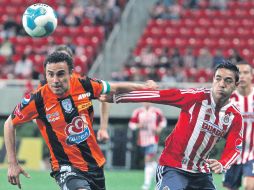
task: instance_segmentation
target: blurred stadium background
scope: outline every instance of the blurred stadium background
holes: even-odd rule
[[[66,44],[74,51],[75,73],[112,81],[138,81],[142,82],[148,79],[153,79],[161,84],[161,88],[174,87],[209,87],[212,77],[212,70],[220,60],[226,58],[234,62],[244,60],[254,65],[254,55],[253,51],[254,45],[254,1],[250,0],[60,0],[50,1],[10,0],[0,0],[0,142],[0,176],[1,180],[0,189],[11,189],[9,185],[1,187],[5,177],[6,157],[3,140],[3,122],[12,111],[14,107],[21,99],[23,95],[29,92],[37,86],[39,80],[43,78],[43,61],[46,55],[52,51],[56,45]],[[130,176],[139,175],[134,179],[139,179],[137,187],[127,188],[132,190],[139,189],[143,179],[142,173],[143,163],[135,143],[136,134],[128,130],[127,125],[131,112],[139,104],[111,105],[109,128],[111,138],[109,142],[101,145],[107,159],[106,174],[110,180],[106,183],[109,190],[115,190],[110,184],[115,184],[114,176],[120,177],[116,171],[120,170],[127,175],[130,169],[134,169]],[[28,169],[34,171],[35,175],[44,176],[48,167],[48,152],[34,123],[29,123],[17,129],[17,146],[19,161]],[[59,24],[54,34],[46,38],[32,38],[26,35],[21,24],[21,17],[25,9],[36,2],[49,4],[57,11]],[[168,121],[168,127],[164,130],[160,140],[160,145],[163,146],[163,141],[172,129],[176,121],[179,112],[176,108],[164,106],[157,106],[164,111]],[[98,103],[94,100],[95,112],[95,121],[94,128],[98,130],[99,118]],[[223,142],[213,151],[214,157],[218,157],[223,144]],[[125,190],[130,181],[129,177],[118,189]],[[216,176],[217,182],[220,186],[221,176]],[[49,176],[47,175],[43,184],[48,184]],[[33,189],[31,186],[25,189]]]

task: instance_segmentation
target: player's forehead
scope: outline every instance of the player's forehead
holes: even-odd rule
[[[67,72],[69,68],[68,67],[67,63],[65,61],[63,62],[51,63],[47,63],[46,68],[46,72],[49,72],[56,73],[60,71],[65,71]]]
[[[235,80],[235,73],[232,71],[228,69],[224,68],[219,68],[215,73],[215,77],[219,77],[225,79],[231,79]]]
[[[237,65],[237,66],[240,72],[247,71],[252,71],[252,67],[250,65],[246,64],[241,64]]]

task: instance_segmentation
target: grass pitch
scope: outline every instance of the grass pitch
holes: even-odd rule
[[[106,170],[105,173],[107,190],[141,190],[141,186],[143,182],[143,171],[141,170]],[[23,176],[21,176],[21,180],[22,188],[24,190],[59,190],[59,189],[54,180],[54,179],[49,176],[49,172],[47,171],[26,171],[30,174],[31,178],[30,179],[26,178]],[[6,170],[1,169],[0,172],[0,190],[18,190],[18,187],[12,185],[7,182],[7,175]],[[217,190],[223,190],[223,189],[221,185],[222,175],[214,175],[215,185],[216,183]],[[151,190],[155,189],[151,188]]]

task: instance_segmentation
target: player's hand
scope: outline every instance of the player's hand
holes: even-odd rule
[[[208,159],[206,160],[209,165],[210,165],[210,169],[215,173],[217,174],[222,173],[223,169],[223,166],[222,165],[218,160],[214,159]]]
[[[97,133],[97,140],[104,143],[109,140],[109,135],[107,129],[104,129],[100,128]]]
[[[22,167],[17,163],[11,163],[10,165],[9,163],[8,170],[8,182],[12,184],[13,185],[17,185],[19,189],[21,189],[21,185],[19,177],[20,174],[23,174],[25,177],[30,178],[30,175],[24,171]]]
[[[159,88],[159,86],[155,81],[151,80],[147,80],[145,83],[145,85],[147,88],[148,89],[155,90]]]
[[[109,94],[105,95],[107,94],[103,94],[99,96],[101,97],[97,98],[102,102],[106,102],[113,103],[113,94]]]

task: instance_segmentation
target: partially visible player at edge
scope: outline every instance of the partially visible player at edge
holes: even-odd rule
[[[231,167],[226,173],[223,180],[223,185],[226,189],[231,190],[238,190],[241,186],[243,177],[243,184],[244,190],[254,190],[254,112],[253,114],[254,108],[254,89],[252,84],[253,76],[253,70],[251,66],[247,63],[243,61],[238,63],[237,66],[240,72],[239,84],[236,91],[232,94],[231,99],[232,101],[240,111],[243,117],[243,146],[241,155],[238,157],[237,162],[233,165]]]
[[[52,171],[51,175],[56,181],[62,190],[66,189],[73,190],[105,190],[105,181],[103,169],[105,159],[97,143],[95,135],[92,127],[93,119],[93,111],[92,100],[97,98],[102,94],[106,94],[112,92],[124,92],[141,89],[154,89],[158,86],[152,81],[148,81],[144,84],[128,83],[111,83],[101,80],[84,77],[83,79],[71,76],[73,68],[73,62],[71,57],[65,53],[61,52],[54,52],[48,55],[44,63],[44,70],[47,83],[29,96],[25,97],[20,104],[18,104],[13,112],[6,121],[4,125],[4,136],[7,153],[8,169],[8,180],[11,184],[16,185],[21,188],[19,174],[22,174],[29,178],[29,176],[19,164],[17,158],[15,148],[15,131],[16,127],[23,123],[36,119],[38,124],[39,129],[50,151]]]
[[[129,93],[115,95],[113,99],[116,103],[125,102],[149,102],[169,105],[181,108],[180,116],[176,125],[173,131],[166,140],[164,149],[159,160],[159,165],[156,172],[156,190],[163,190],[168,189],[173,190],[195,189],[202,190],[213,190],[217,189],[213,183],[211,170],[215,173],[220,173],[228,168],[235,162],[241,151],[242,137],[242,117],[239,111],[229,100],[232,93],[236,88],[239,82],[239,71],[237,67],[227,60],[223,60],[216,68],[211,89],[173,89],[149,91],[137,91]],[[226,144],[223,152],[219,160],[208,158],[211,150],[220,138],[226,138]],[[102,96],[101,101],[109,100],[110,97]]]

